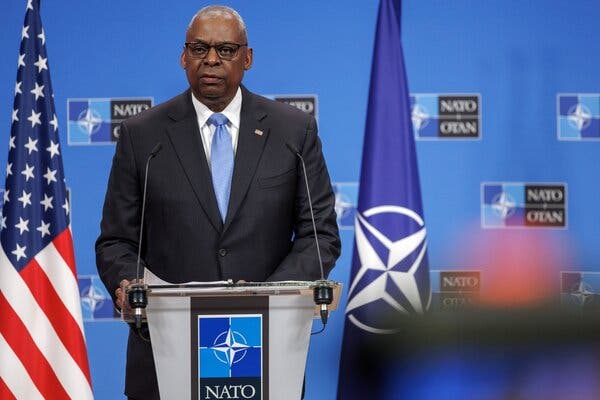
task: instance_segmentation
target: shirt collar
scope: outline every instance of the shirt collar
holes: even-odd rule
[[[221,113],[227,117],[231,125],[238,129],[240,124],[240,117],[242,101],[242,94],[239,86],[234,97]],[[197,115],[199,126],[201,127],[205,125],[208,119],[214,112],[196,98],[190,90],[193,105]]]

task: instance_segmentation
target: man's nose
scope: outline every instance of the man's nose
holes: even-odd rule
[[[211,65],[220,64],[221,60],[215,48],[211,46],[204,60],[205,63]]]

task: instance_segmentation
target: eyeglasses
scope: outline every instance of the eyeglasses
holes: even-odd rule
[[[184,44],[190,57],[196,59],[204,59],[213,47],[221,60],[231,60],[236,57],[241,46],[247,46],[247,43],[243,44],[232,43],[226,42],[213,45],[200,41],[193,42],[185,42]]]

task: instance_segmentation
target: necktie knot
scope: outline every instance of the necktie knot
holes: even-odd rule
[[[227,117],[223,114],[219,113],[213,113],[208,119],[208,123],[212,125],[219,126],[223,126],[227,124],[229,122]]]

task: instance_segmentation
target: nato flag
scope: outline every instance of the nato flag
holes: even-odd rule
[[[377,375],[382,370],[361,364],[360,353],[366,341],[376,339],[380,335],[394,333],[397,327],[392,315],[422,313],[428,308],[431,297],[426,249],[427,245],[411,116],[400,36],[400,0],[381,0],[378,16],[372,66],[357,213],[355,221],[355,243],[346,315],[338,388],[338,400],[376,398]]]

